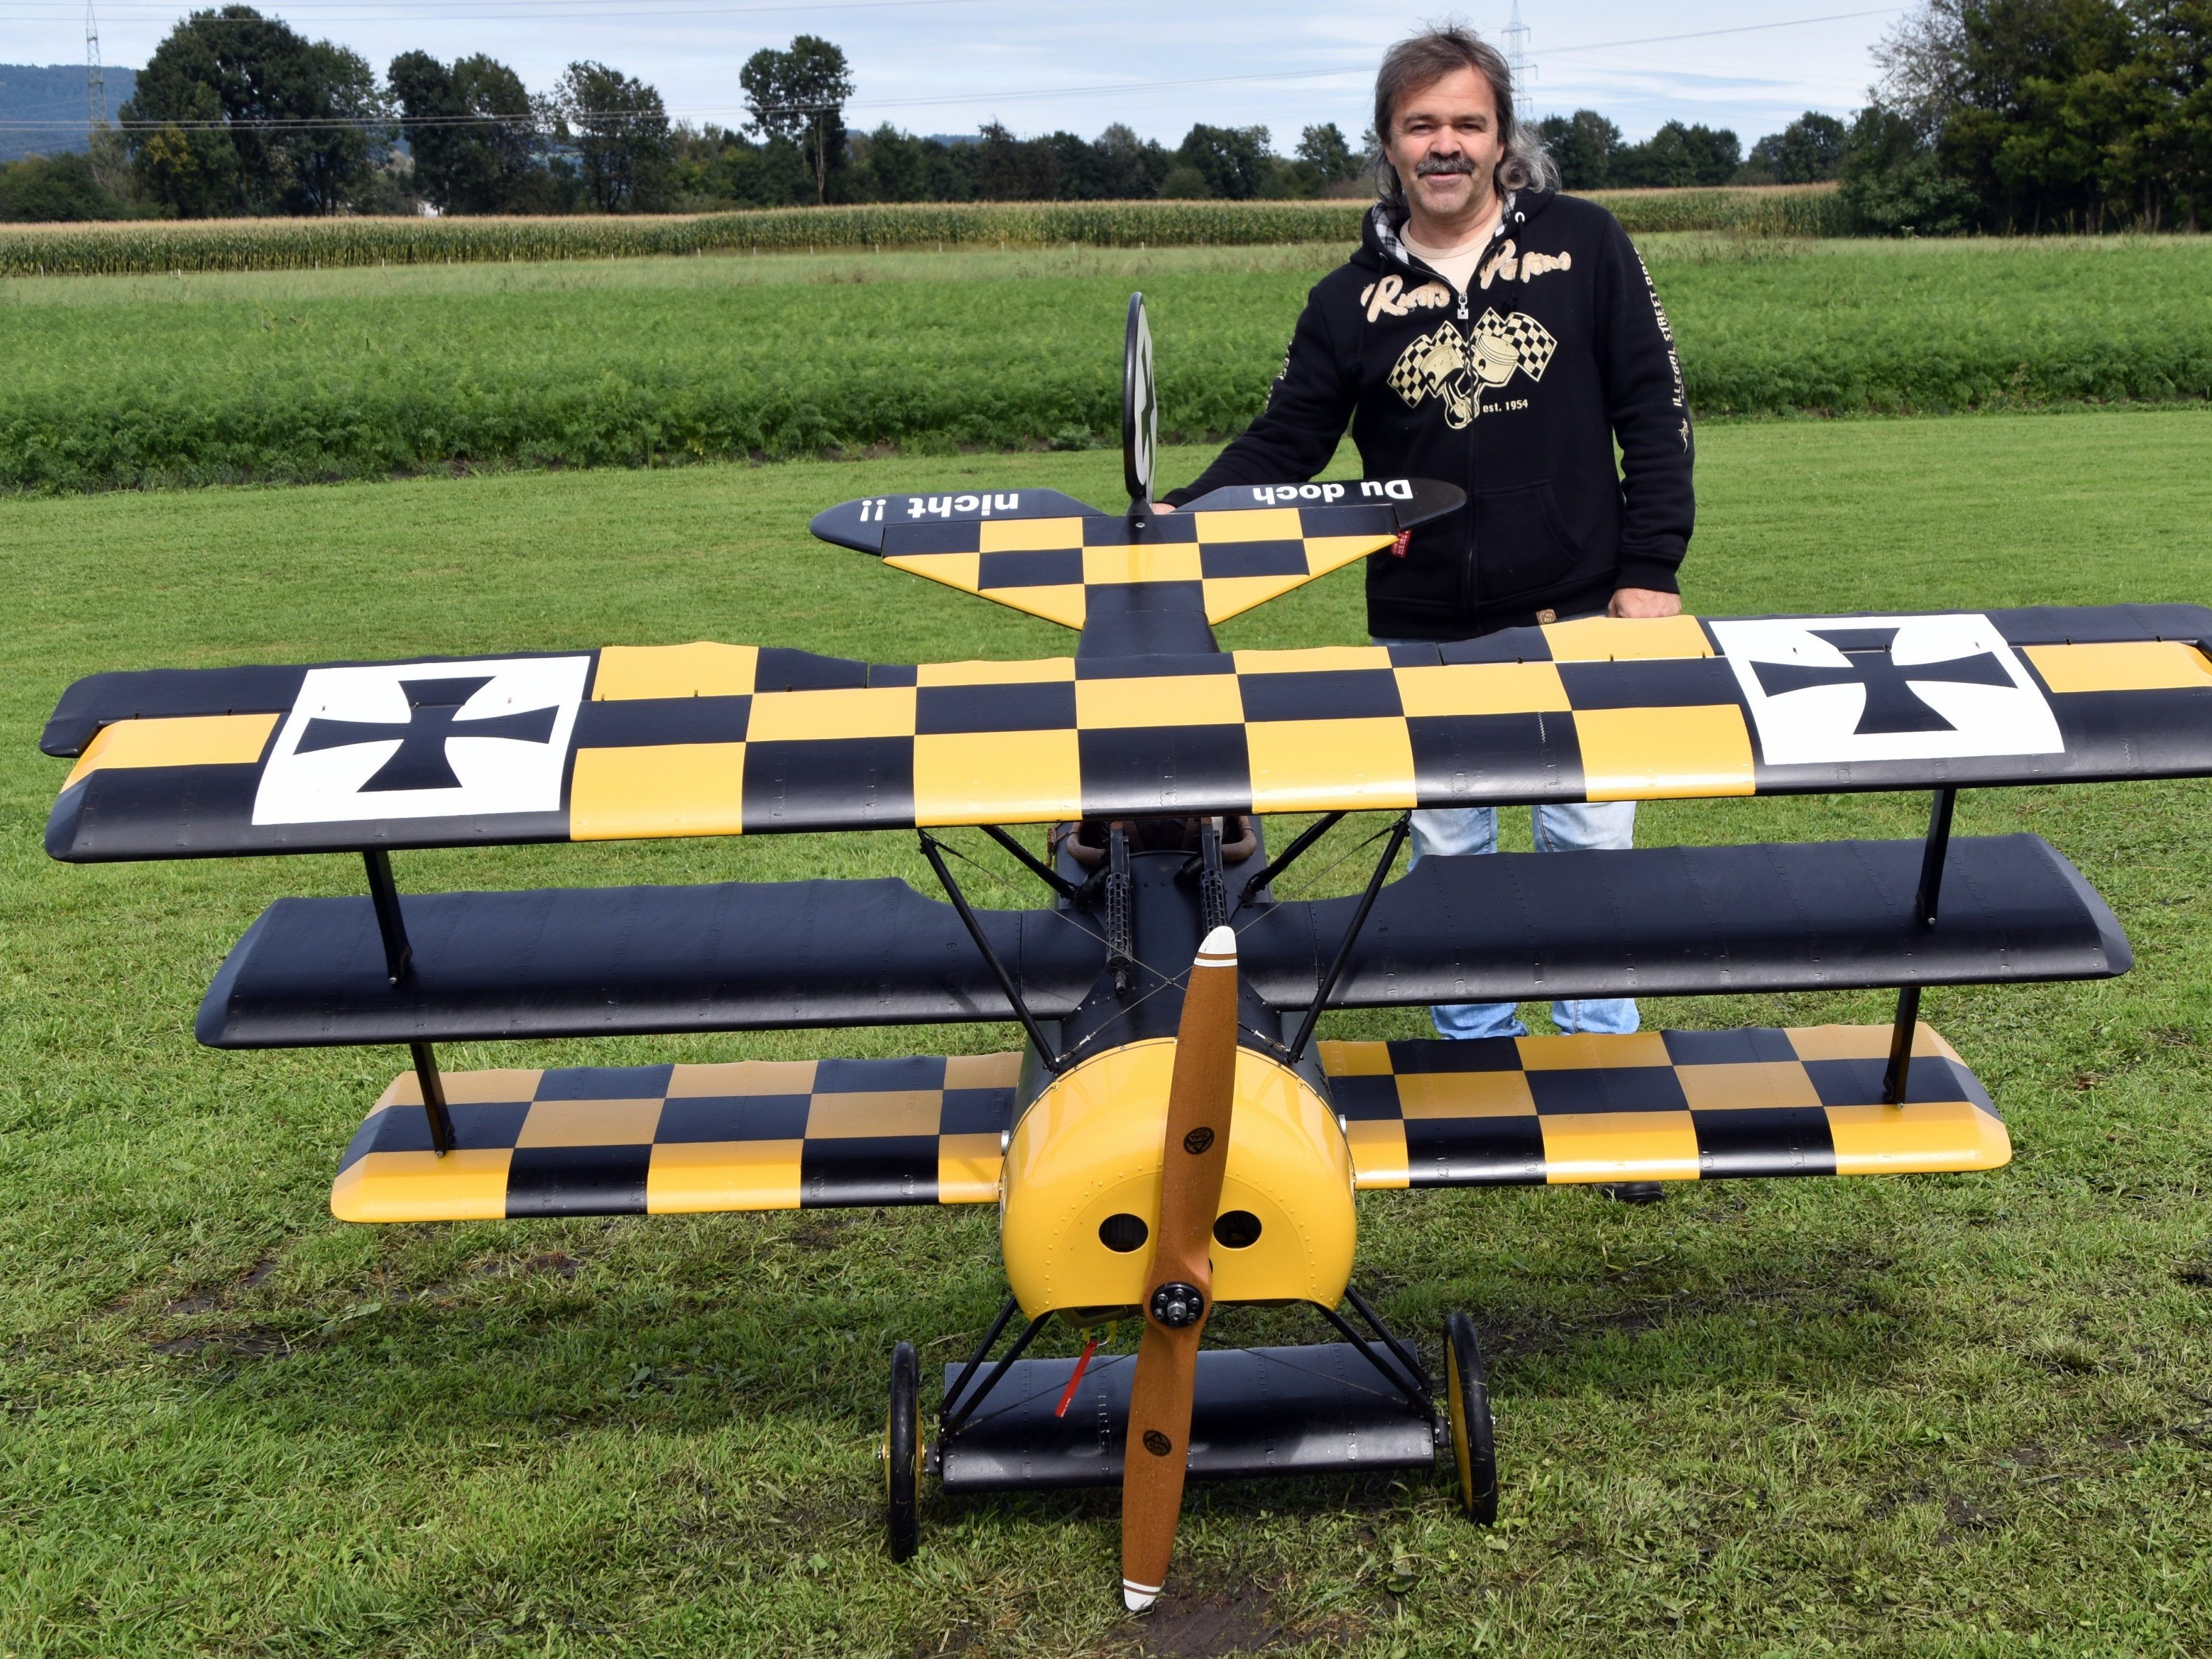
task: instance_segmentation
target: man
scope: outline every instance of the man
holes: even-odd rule
[[[1596,615],[1659,618],[1680,613],[1676,576],[1693,525],[1692,426],[1669,326],[1638,255],[1609,212],[1551,191],[1555,169],[1515,114],[1510,72],[1501,55],[1463,29],[1448,27],[1402,40],[1382,60],[1375,97],[1381,195],[1352,260],[1313,288],[1264,412],[1193,484],[1165,496],[1170,508],[1222,485],[1309,480],[1331,459],[1348,420],[1367,477],[1431,477],[1464,486],[1468,506],[1414,532],[1407,546],[1371,557],[1366,577],[1369,632],[1378,644],[1463,640],[1496,630]],[[1537,807],[1534,834],[1539,850],[1627,848],[1632,841],[1633,803]],[[1494,809],[1418,811],[1413,817],[1414,856],[1494,852]],[[1431,1011],[1439,1033],[1453,1038],[1526,1035],[1512,1004],[1439,1006]],[[1639,1020],[1632,1000],[1554,1002],[1554,1022],[1565,1031],[1633,1032]]]

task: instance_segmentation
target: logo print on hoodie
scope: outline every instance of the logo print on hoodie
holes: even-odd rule
[[[1450,321],[1442,322],[1434,332],[1419,337],[1406,348],[1388,378],[1390,385],[1410,407],[1417,407],[1431,394],[1442,402],[1449,427],[1464,428],[1480,416],[1483,392],[1504,387],[1516,370],[1540,382],[1558,345],[1555,338],[1537,320],[1518,311],[1503,318],[1488,307],[1474,325],[1471,336],[1462,336]]]

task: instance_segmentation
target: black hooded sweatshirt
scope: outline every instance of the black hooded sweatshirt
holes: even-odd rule
[[[1468,505],[1414,532],[1404,552],[1373,555],[1365,574],[1370,635],[1444,641],[1605,609],[1616,587],[1674,591],[1694,519],[1692,425],[1670,326],[1640,258],[1618,222],[1601,206],[1571,197],[1525,190],[1511,196],[1467,294],[1408,252],[1397,233],[1406,210],[1376,208],[1353,257],[1312,289],[1263,412],[1193,484],[1163,498],[1178,507],[1220,486],[1307,482],[1331,459],[1348,419],[1367,477],[1429,477],[1463,486]]]

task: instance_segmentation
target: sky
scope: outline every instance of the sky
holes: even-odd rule
[[[857,86],[848,125],[863,131],[886,120],[913,132],[966,132],[994,118],[1024,136],[1064,127],[1090,137],[1117,119],[1172,145],[1194,123],[1268,126],[1285,152],[1304,125],[1333,120],[1355,143],[1370,120],[1373,67],[1385,45],[1444,12],[1355,0],[822,0],[801,5],[740,0],[272,0],[259,9],[359,51],[380,70],[399,52],[420,47],[444,58],[485,52],[513,65],[533,90],[546,90],[572,59],[595,58],[655,85],[677,118],[735,125],[744,118],[736,73],[751,53],[808,31],[844,48]],[[1909,9],[1851,0],[1519,0],[1531,77],[1521,94],[1528,113],[1598,108],[1635,141],[1672,118],[1732,127],[1747,146],[1809,108],[1842,115],[1860,105],[1875,73],[1869,50]],[[83,62],[85,9],[70,0],[0,0],[0,61],[60,64]],[[155,0],[94,0],[104,62],[137,67],[188,8]],[[1504,46],[1514,0],[1462,0],[1455,15]]]

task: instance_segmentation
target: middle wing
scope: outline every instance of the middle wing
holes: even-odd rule
[[[483,659],[94,676],[66,694],[41,746],[78,761],[48,821],[48,852],[69,860],[1037,822],[1085,817],[1290,811],[1898,789],[2212,775],[2212,610],[2176,605],[1911,616],[1569,622],[1451,645],[878,666],[799,653],[706,643]]]

